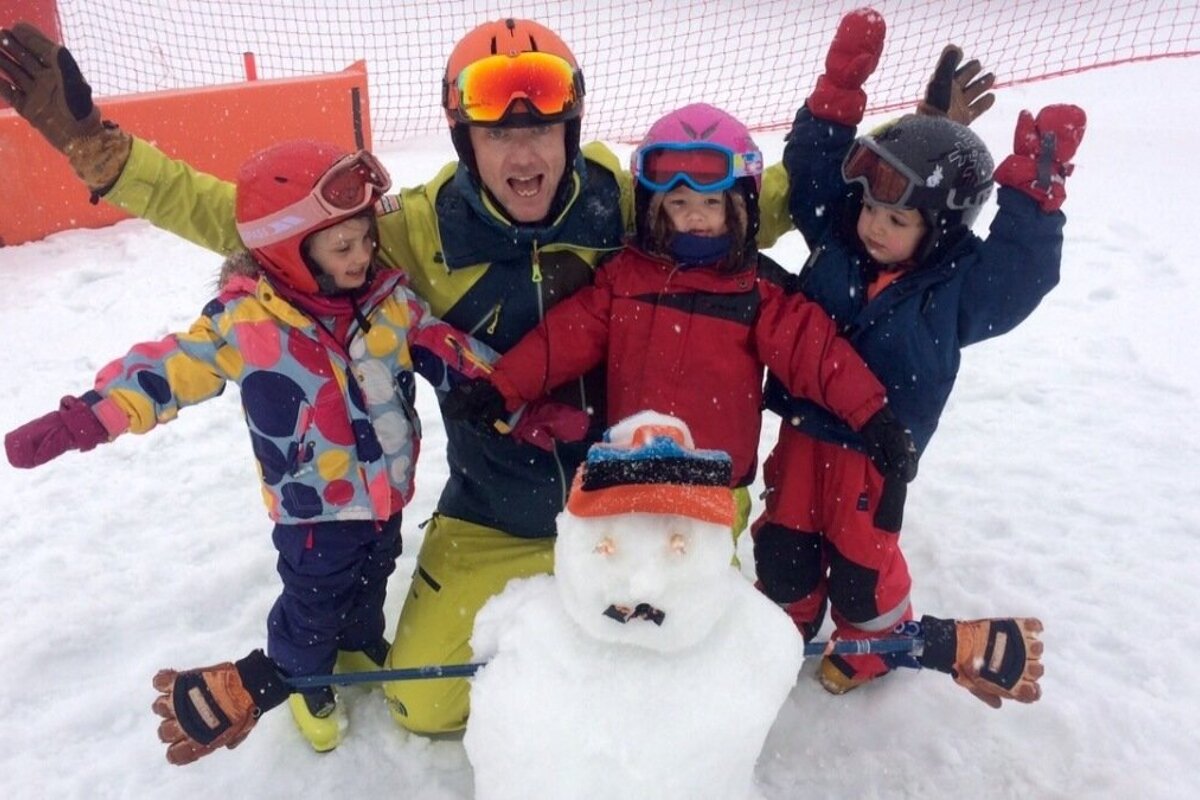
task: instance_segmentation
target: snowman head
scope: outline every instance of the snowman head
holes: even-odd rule
[[[555,556],[556,583],[565,608],[575,623],[594,638],[667,652],[688,648],[704,638],[729,605],[730,582],[738,579],[732,567],[734,503],[730,487],[731,461],[725,452],[696,449],[686,424],[676,418],[644,411],[612,427],[603,441],[591,447],[574,480],[566,509],[559,517]]]

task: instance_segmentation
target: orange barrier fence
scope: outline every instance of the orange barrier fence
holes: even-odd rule
[[[103,115],[173,156],[205,172],[231,180],[242,162],[253,152],[288,138],[312,138],[331,142],[351,150],[371,146],[366,65],[360,61],[337,73],[298,78],[256,81],[194,89],[100,98]],[[0,245],[17,245],[66,229],[102,227],[128,217],[125,213],[103,202],[90,204],[86,187],[75,177],[64,156],[53,149],[14,110],[0,110],[0,211]]]

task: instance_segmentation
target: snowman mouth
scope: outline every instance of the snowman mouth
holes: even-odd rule
[[[662,625],[665,618],[665,612],[647,603],[641,603],[632,608],[626,606],[610,605],[602,614],[623,624],[635,619],[647,620],[658,626]]]

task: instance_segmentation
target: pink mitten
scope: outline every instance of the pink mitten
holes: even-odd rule
[[[573,406],[557,402],[545,400],[532,403],[526,407],[513,428],[511,435],[518,440],[538,447],[547,451],[552,451],[555,441],[572,442],[581,440],[586,434],[591,420],[587,413]]]
[[[109,432],[86,401],[73,396],[65,396],[60,403],[60,409],[33,420],[8,433],[5,438],[6,455],[10,464],[19,468],[31,468],[39,466],[71,450],[87,451],[93,449],[96,445],[110,440]]]

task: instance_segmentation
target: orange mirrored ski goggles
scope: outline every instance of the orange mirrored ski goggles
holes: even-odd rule
[[[540,121],[554,122],[572,119],[581,114],[584,91],[582,73],[558,56],[537,52],[524,52],[515,56],[493,55],[474,62],[463,69],[454,83],[445,85],[444,105],[458,121],[474,124],[497,125],[504,123],[517,101],[523,101],[521,109]]]

